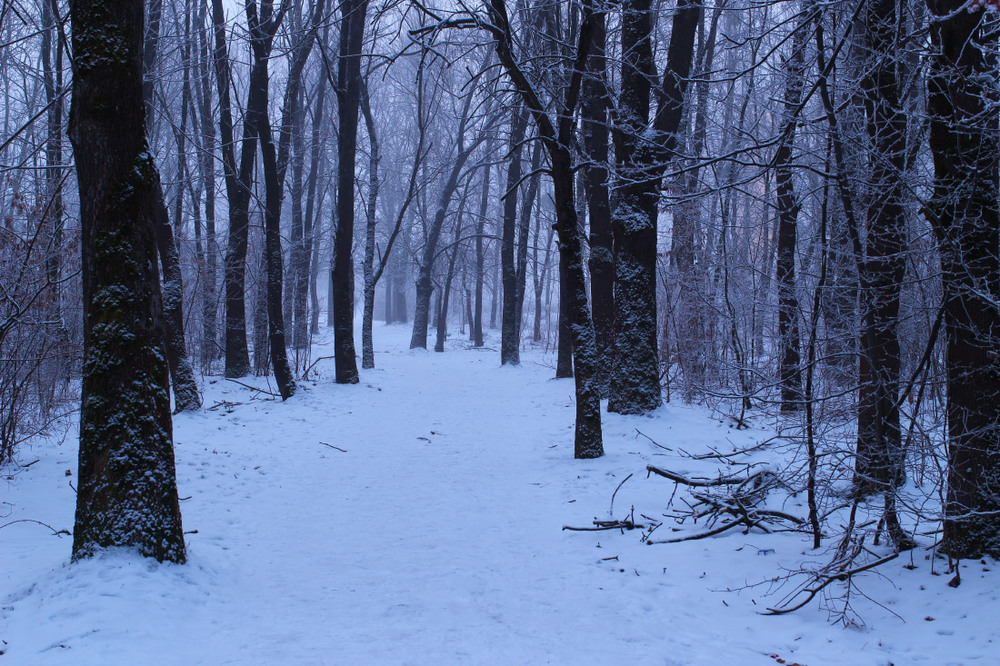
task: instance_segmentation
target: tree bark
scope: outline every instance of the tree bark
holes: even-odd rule
[[[589,264],[591,280],[591,299],[596,340],[599,359],[596,380],[599,384],[602,396],[607,397],[614,326],[614,263],[608,164],[609,156],[609,137],[608,112],[610,104],[604,79],[606,75],[605,57],[607,34],[604,15],[595,15],[594,44],[587,62],[587,76],[582,83],[581,102],[581,114],[584,149],[588,162],[584,170],[584,187],[587,201],[590,227],[589,238],[590,249]],[[540,328],[540,312],[536,316],[536,328]],[[536,289],[536,303],[540,303],[540,291]]]
[[[142,90],[143,56],[143,4],[137,0],[75,0],[71,7],[75,69],[69,135],[73,146],[79,184],[85,333],[76,518],[73,539],[73,560],[89,557],[104,548],[127,547],[160,561],[184,562],[185,550],[176,484],[167,368],[162,337],[161,305],[154,233],[160,181],[147,144]]]
[[[361,91],[360,67],[368,0],[347,0],[341,6],[342,14],[337,88],[339,120],[337,226],[334,239],[333,306],[335,373],[337,383],[355,383],[359,382],[353,330],[354,306],[354,270],[352,254],[354,235],[354,197],[358,119]]]
[[[608,411],[629,414],[641,414],[657,408],[662,402],[659,378],[656,326],[656,263],[660,157],[647,136],[651,97],[651,80],[655,74],[651,39],[653,26],[650,0],[627,0],[623,3],[622,22],[622,85],[619,100],[616,154],[619,183],[611,221],[614,239],[615,289],[614,341],[611,362]]]
[[[940,244],[947,339],[948,484],[942,549],[956,557],[1000,556],[1000,399],[1000,367],[998,363],[1000,320],[997,304],[1000,299],[1000,211],[998,207],[998,115],[996,34],[982,7],[971,11],[957,0],[928,0],[931,15],[931,43],[934,48],[928,76],[928,111],[931,119],[930,144],[934,162],[935,182],[933,197],[927,212]]]

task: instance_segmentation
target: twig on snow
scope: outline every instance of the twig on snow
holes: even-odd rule
[[[38,520],[32,519],[20,519],[12,521],[0,526],[0,530],[12,525],[19,523],[34,523],[45,527],[51,530],[55,536],[68,535],[72,533],[65,529],[57,530],[48,524]]]
[[[319,441],[319,443],[333,449],[346,453],[348,452],[347,450],[337,446],[321,441]]]

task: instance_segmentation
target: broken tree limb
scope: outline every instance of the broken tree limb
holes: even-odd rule
[[[826,574],[818,573],[814,575],[813,583],[819,583],[814,587],[807,587],[798,591],[789,599],[789,603],[802,593],[806,593],[806,598],[796,605],[771,608],[767,608],[765,615],[778,615],[787,614],[800,609],[809,603],[816,595],[833,582],[848,580],[855,575],[882,565],[897,558],[900,553],[896,552],[890,555],[869,563],[849,570],[834,574]]]
[[[679,483],[693,487],[715,487],[729,485],[744,485],[748,482],[769,473],[766,469],[748,477],[740,476],[720,477],[716,479],[690,478],[669,470],[665,470],[651,465],[646,465],[647,473],[652,473],[669,479]]]
[[[601,521],[593,521],[594,527],[576,527],[565,525],[562,528],[563,531],[603,531],[617,529],[624,531],[627,530],[644,529],[646,525],[634,523],[632,520],[616,521]]]

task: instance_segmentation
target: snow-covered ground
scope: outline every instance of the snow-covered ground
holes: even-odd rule
[[[956,590],[947,586],[948,576],[934,575],[925,548],[898,559],[856,580],[851,623],[831,623],[818,598],[795,614],[769,618],[759,613],[786,593],[763,583],[814,559],[804,535],[730,532],[718,537],[678,544],[646,546],[639,531],[563,532],[563,525],[589,526],[595,518],[662,517],[675,484],[644,472],[647,464],[693,471],[692,462],[669,451],[729,450],[768,438],[766,430],[736,431],[704,409],[671,403],[649,417],[605,416],[605,458],[589,461],[572,460],[573,381],[552,379],[554,358],[528,350],[519,368],[499,368],[495,349],[473,350],[455,336],[445,354],[409,351],[407,327],[376,328],[377,370],[363,372],[360,386],[335,386],[330,361],[287,404],[214,377],[205,387],[205,410],[175,417],[177,468],[189,563],[162,566],[124,551],[69,565],[71,539],[30,521],[0,528],[0,664],[793,664],[1000,664],[1000,588],[991,564],[969,563]],[[63,442],[38,442],[21,450],[21,468],[7,469],[0,483],[0,525],[34,519],[61,531],[73,529],[76,442],[72,431]],[[783,508],[803,516],[806,510],[791,503]],[[653,537],[674,534],[666,523]]]

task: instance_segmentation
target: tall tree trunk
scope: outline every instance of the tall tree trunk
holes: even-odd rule
[[[778,343],[779,385],[781,397],[781,412],[797,411],[802,405],[801,359],[795,272],[797,221],[800,206],[794,191],[792,155],[804,80],[804,53],[806,33],[805,25],[795,29],[792,39],[792,49],[785,63],[785,88],[783,104],[784,108],[779,145],[774,159],[778,224],[776,276],[778,290]]]
[[[1000,556],[1000,376],[998,332],[1000,320],[997,304],[1000,299],[1000,211],[998,207],[998,114],[996,33],[982,6],[973,10],[957,0],[928,0],[931,15],[931,42],[934,48],[928,78],[928,110],[931,120],[930,143],[935,169],[935,187],[928,214],[940,244],[947,339],[948,490],[946,499],[943,549],[955,557]]]
[[[571,301],[571,296],[568,291],[567,268],[564,261],[560,255],[558,316],[557,329],[557,358],[555,374],[555,378],[570,378],[574,377],[573,362],[573,333],[571,325],[571,314],[569,309]]]
[[[483,170],[483,178],[479,214],[476,225],[475,295],[474,308],[472,319],[472,340],[475,347],[480,347],[484,346],[483,323],[483,297],[485,266],[485,250],[484,243],[485,223],[489,208],[490,190],[490,177],[493,167],[488,165]],[[492,154],[493,142],[489,141],[486,146],[486,154]]]
[[[526,114],[521,105],[516,105],[512,112],[505,196],[503,206],[501,253],[501,269],[503,293],[501,328],[501,365],[519,365],[519,331],[517,327],[516,305],[517,299],[517,274],[515,260],[517,209],[517,188],[521,180],[522,165],[521,161],[522,145],[524,141],[527,124]]]
[[[216,186],[215,148],[216,141],[212,110],[211,75],[211,49],[205,26],[204,5],[199,14],[198,44],[199,60],[199,84],[196,88],[201,124],[200,168],[205,194],[205,272],[203,278],[202,298],[203,326],[202,367],[208,367],[212,361],[219,357],[217,338],[217,268],[218,246],[216,234],[216,208],[215,204]]]
[[[288,359],[283,305],[283,260],[281,243],[280,220],[284,190],[284,183],[291,152],[292,136],[296,129],[301,93],[302,73],[312,47],[315,30],[324,12],[324,0],[318,0],[314,5],[314,12],[309,25],[293,49],[286,83],[278,147],[274,144],[269,116],[266,103],[256,116],[257,124],[255,129],[260,145],[265,177],[265,246],[269,353],[280,395],[284,401],[296,392],[296,386]],[[281,21],[281,14],[270,15],[270,5],[262,3],[262,13],[258,17],[255,2],[251,0],[246,5],[254,59],[254,68],[262,69],[261,85],[265,86],[260,98],[266,101],[269,96],[268,61],[271,55],[273,39]]]
[[[64,174],[62,167],[63,155],[62,125],[63,121],[63,41],[62,26],[57,19],[53,0],[42,0],[42,58],[45,99],[47,107],[46,166],[46,189],[49,224],[51,231],[51,246],[46,259],[46,274],[52,291],[50,314],[52,321],[62,321],[60,278],[61,266],[62,235],[64,222],[64,207],[62,193]]]
[[[159,209],[154,219],[156,244],[162,271],[163,286],[162,299],[165,348],[174,396],[175,410],[179,412],[200,407],[201,401],[190,360],[187,352],[184,328],[182,272],[177,249],[161,185],[154,202]],[[156,0],[150,8],[151,20],[144,37],[143,65],[144,69],[143,99],[146,117],[152,118],[153,100],[153,76],[159,39],[161,3]],[[182,138],[178,143],[178,160],[179,182],[183,182],[184,168],[184,142]],[[178,223],[182,209],[183,187],[178,187],[179,200],[176,214]],[[186,116],[186,105],[182,111],[182,116]]]
[[[268,339],[267,284],[267,259],[265,246],[266,242],[262,234],[260,240],[260,253],[257,258],[255,271],[252,275],[251,279],[254,292],[252,303],[253,307],[253,368],[255,376],[265,376],[270,374],[270,360]]]
[[[186,351],[183,311],[181,304],[183,297],[183,288],[179,258],[166,206],[162,199],[162,187],[154,200],[158,210],[154,219],[155,229],[155,237],[163,278],[162,302],[163,306],[165,347],[169,370],[171,375],[175,407],[176,412],[197,409],[201,404],[201,400],[190,361]]]
[[[338,60],[338,115],[339,121],[337,226],[334,239],[333,298],[335,374],[337,383],[355,383],[359,382],[353,331],[354,306],[352,249],[354,236],[354,197],[358,117],[361,94],[361,77],[360,70],[365,22],[369,0],[347,0],[341,5],[342,15],[340,34],[340,56]]]
[[[533,342],[542,342],[542,332],[543,294],[544,288],[549,279],[548,277],[551,260],[551,250],[554,233],[554,229],[549,227],[545,243],[544,259],[540,269],[536,271],[536,276],[534,286],[535,306],[533,332]],[[535,234],[536,256],[538,251],[541,225],[537,225]],[[597,373],[597,380],[600,384],[601,374]]]
[[[696,57],[696,70],[692,82],[695,87],[690,113],[694,119],[687,149],[690,158],[682,183],[682,202],[672,206],[671,264],[675,295],[673,321],[675,332],[677,356],[684,373],[684,397],[691,401],[700,388],[705,386],[710,363],[714,360],[711,345],[711,309],[705,306],[708,298],[705,293],[709,285],[707,265],[710,261],[710,253],[703,247],[704,223],[701,215],[702,203],[702,186],[699,174],[707,139],[710,81],[714,67],[715,46],[718,26],[728,0],[718,0],[714,6],[707,37],[703,25],[699,29],[699,44]],[[749,99],[753,85],[752,72],[746,94]],[[732,104],[731,97],[727,102],[727,107]],[[731,134],[741,135],[738,129]],[[722,127],[730,127],[723,121]],[[728,141],[728,133],[722,140]]]
[[[300,90],[292,119],[291,138],[291,181],[289,187],[291,210],[289,242],[289,265],[283,285],[283,314],[285,323],[289,330],[288,341],[297,352],[302,348],[295,346],[295,332],[299,327],[296,308],[298,283],[298,272],[305,249],[305,224],[304,213],[306,149],[305,144],[305,121],[306,111],[301,98],[303,94]],[[296,366],[298,366],[298,356],[296,352]]]
[[[363,352],[362,357],[362,367],[366,369],[375,368],[374,357],[373,326],[376,283],[374,273],[377,198],[379,193],[379,164],[380,158],[378,138],[367,88],[367,80],[362,80],[361,107],[369,140],[369,189],[366,210],[366,229],[363,268],[364,281],[362,335]]]
[[[639,415],[657,408],[662,402],[659,380],[656,326],[656,258],[659,179],[652,170],[658,167],[658,157],[646,135],[650,114],[651,80],[655,73],[651,38],[653,26],[650,0],[627,0],[623,3],[622,26],[622,84],[619,102],[620,123],[616,140],[616,160],[619,178],[615,208],[611,217],[614,240],[614,259],[616,273],[614,342],[610,376],[608,411]]]
[[[222,0],[212,0],[215,41],[214,59],[219,100],[219,118],[222,158],[229,213],[229,232],[224,274],[225,294],[225,377],[236,378],[249,374],[251,370],[247,340],[245,293],[246,262],[249,226],[249,206],[253,169],[256,158],[256,142],[253,128],[257,122],[254,117],[262,103],[257,99],[262,89],[258,80],[263,73],[258,67],[251,70],[239,165],[236,160],[231,94],[231,72],[226,43],[226,26]]]
[[[316,239],[317,222],[322,205],[322,195],[316,195],[322,169],[321,155],[326,85],[326,77],[320,76],[317,82],[316,98],[313,107],[313,121],[311,133],[309,174],[306,189],[306,209],[304,215],[303,241],[301,254],[292,259],[292,270],[295,287],[293,291],[293,347],[297,350],[305,350],[308,346],[310,333],[314,327],[318,328],[318,302],[310,302],[312,275],[316,272],[317,252],[319,244]],[[328,37],[329,26],[324,24],[324,32],[320,39],[324,44]]]
[[[518,349],[520,346],[521,333],[523,328],[523,309],[527,275],[527,254],[531,220],[539,190],[539,172],[542,156],[542,148],[541,144],[535,144],[530,164],[533,175],[528,179],[528,187],[524,195],[519,213],[515,297],[515,323],[514,328]]]
[[[901,106],[900,83],[897,79],[896,49],[902,45],[896,41],[897,13],[895,0],[875,0],[866,5],[866,33],[874,62],[865,62],[866,75],[862,79],[870,144],[869,174],[872,197],[867,216],[868,229],[862,285],[863,322],[860,343],[858,434],[855,473],[855,491],[862,496],[876,492],[892,494],[905,480],[898,397],[901,366],[898,324],[900,297],[905,270],[906,219],[904,174],[906,167],[907,118]],[[890,526],[899,524],[892,515],[887,519]],[[900,534],[891,534],[898,546]]]
[[[460,248],[457,242],[461,235],[461,225],[456,225],[455,235],[457,244],[453,247],[449,263],[443,291],[441,296],[437,320],[437,327],[434,351],[439,352],[443,352],[445,348],[445,342],[447,338],[447,324],[448,312],[451,294],[451,288]]]
[[[164,353],[154,230],[160,182],[147,145],[142,87],[143,4],[137,0],[75,0],[71,6],[75,66],[69,136],[73,146],[80,192],[84,321],[84,349],[76,519],[73,537],[73,559],[87,558],[102,548],[127,547],[161,561],[184,562],[185,550],[176,484],[167,368]]]
[[[590,228],[589,239],[590,250],[589,263],[591,282],[591,298],[594,324],[599,360],[596,380],[599,384],[602,396],[607,397],[614,325],[614,263],[608,164],[609,157],[608,98],[605,80],[607,66],[605,57],[607,34],[604,15],[595,15],[594,44],[587,62],[587,76],[582,84],[581,111],[584,148],[588,162],[583,172]],[[536,313],[536,336],[540,336],[540,313]],[[536,304],[540,304],[541,292],[536,286]]]

